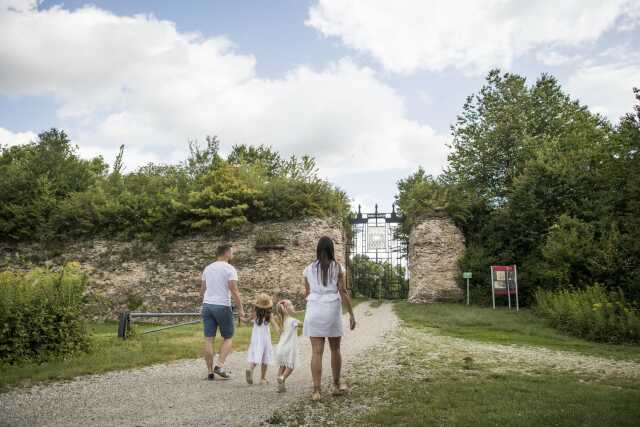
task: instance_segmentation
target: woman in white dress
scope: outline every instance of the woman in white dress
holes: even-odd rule
[[[340,350],[341,338],[343,334],[342,321],[342,301],[346,305],[350,318],[350,329],[354,329],[356,325],[350,296],[346,286],[344,268],[335,260],[334,245],[330,237],[323,236],[318,242],[316,253],[316,261],[308,265],[303,272],[307,301],[305,317],[303,327],[303,334],[310,338],[312,349],[311,368],[314,389],[311,400],[319,400],[321,396],[322,357],[324,352],[325,338],[328,339],[331,352],[331,364],[334,388],[334,394],[342,394],[347,390],[347,386],[340,381],[342,360]]]

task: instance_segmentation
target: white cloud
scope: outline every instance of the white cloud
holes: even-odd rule
[[[615,123],[621,116],[632,111],[636,102],[632,91],[632,87],[640,87],[640,62],[632,62],[628,63],[612,63],[593,65],[587,63],[570,76],[567,83],[568,92],[574,97],[579,98],[581,102],[587,105],[591,111],[600,113],[606,116]]]
[[[541,51],[536,54],[536,59],[545,65],[550,66],[559,66],[574,63],[582,58],[580,55],[572,55],[560,52],[553,50],[547,50],[545,51]]]
[[[71,12],[60,7],[38,10],[32,6],[0,10],[0,95],[51,95],[59,102],[58,114],[70,127],[71,135],[84,153],[104,153],[107,160],[113,156],[120,144],[125,143],[128,161],[175,161],[183,157],[187,140],[217,134],[225,144],[246,143],[271,145],[285,153],[308,153],[317,157],[323,173],[330,175],[383,168],[413,167],[422,162],[430,172],[438,173],[445,161],[445,136],[437,135],[429,126],[408,119],[403,99],[371,70],[345,58],[322,69],[299,66],[280,79],[267,80],[256,75],[254,57],[236,53],[232,42],[224,37],[205,38],[197,34],[179,32],[173,23],[147,15],[119,16],[95,7],[85,7]]]
[[[0,127],[0,146],[5,145],[9,146],[23,144],[31,142],[37,138],[36,134],[30,131],[23,132],[19,132],[15,133],[4,128]]]
[[[452,68],[474,73],[482,73],[492,67],[507,67],[517,58],[538,48],[547,48],[551,46],[575,46],[594,41],[618,23],[626,30],[636,27],[640,18],[637,0],[540,0],[536,1],[508,0],[441,0],[421,1],[399,0],[354,0],[347,2],[339,0],[319,0],[310,9],[306,24],[320,31],[323,35],[339,37],[345,45],[372,56],[388,70],[399,73],[410,73],[420,70],[439,71]]]

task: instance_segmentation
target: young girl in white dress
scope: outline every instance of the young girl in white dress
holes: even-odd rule
[[[280,338],[275,351],[275,359],[279,367],[277,382],[278,382],[278,392],[282,392],[286,391],[285,382],[295,368],[297,356],[297,345],[298,329],[300,326],[300,322],[292,316],[296,313],[293,303],[289,300],[282,300],[277,303],[275,310],[274,321],[280,332]]]
[[[265,294],[259,294],[254,302],[253,323],[253,327],[247,360],[249,364],[246,370],[246,380],[249,385],[253,384],[253,373],[256,366],[261,364],[261,384],[267,384],[266,374],[268,366],[272,361],[272,345],[269,325],[271,320],[271,314],[273,303],[271,297]]]

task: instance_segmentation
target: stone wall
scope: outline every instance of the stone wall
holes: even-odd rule
[[[55,254],[45,252],[43,248],[33,244],[0,249],[0,268],[27,268],[32,265],[59,264],[71,260],[79,261],[90,278],[88,294],[90,317],[115,319],[118,313],[141,304],[136,311],[197,311],[202,303],[199,299],[200,275],[204,267],[215,259],[215,247],[224,241],[233,244],[235,257],[232,263],[238,269],[240,290],[245,304],[259,292],[267,292],[275,298],[287,297],[300,302],[304,296],[302,273],[305,266],[315,259],[315,250],[318,239],[324,235],[330,236],[336,242],[336,256],[339,262],[344,263],[344,238],[340,222],[335,219],[320,219],[316,218],[284,222],[264,223],[248,227],[241,233],[224,239],[214,235],[202,235],[177,240],[165,251],[159,251],[149,244],[103,240],[75,242],[58,249]],[[256,236],[262,232],[275,232],[283,238],[284,249],[256,250]]]
[[[460,275],[456,261],[464,252],[464,237],[461,232],[449,218],[434,218],[419,220],[411,230],[409,238],[409,257],[410,287],[408,300],[412,303],[420,303],[461,300],[463,293],[456,283]]]

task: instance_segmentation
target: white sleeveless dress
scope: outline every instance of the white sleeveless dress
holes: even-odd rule
[[[269,324],[265,323],[259,325],[254,321],[252,332],[250,345],[247,354],[247,359],[248,363],[263,364],[267,365],[272,363],[272,345]]]
[[[339,273],[344,271],[341,265],[337,262],[333,262],[330,267],[326,286],[323,285],[319,269],[319,262],[315,261],[306,267],[303,274],[309,284],[310,292],[307,301],[305,316],[303,327],[303,335],[309,337],[341,337],[343,334],[341,297],[338,291],[338,281]]]
[[[278,366],[284,366],[291,369],[295,368],[297,356],[297,327],[300,322],[296,319],[288,316],[284,323],[282,333],[278,344],[275,351],[275,360]]]

